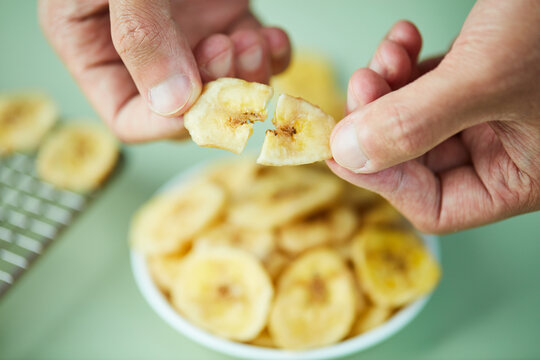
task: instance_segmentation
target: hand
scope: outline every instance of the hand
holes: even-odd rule
[[[421,46],[421,36],[411,23],[398,22],[379,46],[369,68],[357,70],[350,80],[347,106],[350,114],[339,123],[332,134],[331,145],[335,161],[328,162],[335,173],[354,184],[378,192],[387,199],[421,230],[434,233],[444,233],[481,225],[515,215],[540,209],[540,2],[532,0],[501,1],[481,0],[476,3],[451,49],[444,57],[428,60],[418,64],[417,59]]]
[[[39,16],[44,32],[96,110],[121,140],[130,142],[179,137],[185,133],[182,114],[198,99],[203,83],[223,76],[236,76],[250,81],[267,82],[272,74],[282,71],[289,64],[290,46],[287,35],[280,29],[262,27],[250,11],[248,0],[110,0],[39,0]]]

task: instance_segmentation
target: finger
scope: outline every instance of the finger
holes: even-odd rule
[[[410,80],[422,43],[422,39],[419,32],[411,22],[401,21],[396,23],[379,46],[369,66],[373,70],[381,75],[390,85],[392,89],[397,89],[404,85]]]
[[[267,83],[271,75],[271,69],[268,45],[262,35],[257,30],[243,29],[232,33],[230,37],[233,42],[235,50],[235,75],[248,81],[253,81],[263,83]]]
[[[281,29],[274,27],[265,27],[260,30],[266,41],[269,47],[271,58],[272,74],[275,75],[285,70],[290,63],[291,55],[291,44],[288,35]]]
[[[411,80],[414,80],[420,76],[421,76],[435,69],[441,62],[444,58],[444,55],[441,55],[426,59],[417,64],[415,68],[413,70],[413,74]]]
[[[230,77],[234,76],[234,66],[233,62],[234,58],[234,45],[228,36],[221,34],[215,34],[201,41],[194,50],[194,54],[199,67],[202,79],[205,83],[221,77]]]
[[[372,70],[367,68],[362,68],[355,71],[349,80],[346,109],[348,113],[375,100],[391,91],[391,89],[387,82],[378,74]]]
[[[429,233],[449,233],[473,226],[477,226],[500,218],[500,209],[495,208],[491,197],[472,166],[463,166],[444,172],[437,176],[426,167],[415,161],[410,161],[374,174],[356,174],[342,167],[333,161],[329,161],[328,165],[337,175],[356,185],[381,194],[420,230]]]
[[[111,42],[110,21],[107,2],[96,2],[84,7],[84,11],[74,6],[82,4],[74,3],[73,8],[69,7],[69,12],[65,13],[64,3],[60,0],[50,1],[40,3],[40,17],[45,33],[90,102],[102,118],[119,139],[126,142],[135,142],[167,138],[176,138],[186,133],[180,118],[161,118],[149,111],[144,99],[142,99],[130,75]],[[64,26],[56,26],[59,22]]]
[[[426,166],[433,172],[438,173],[462,166],[471,164],[470,155],[459,134],[446,140],[419,158],[418,161]]]
[[[477,89],[478,84],[471,78],[458,78],[454,72],[439,67],[408,85],[384,96],[369,104],[351,113],[336,126],[331,137],[331,146],[334,159],[341,165],[355,172],[373,173],[411,159],[417,158],[458,132],[477,123],[488,121],[492,119],[489,107],[483,97],[481,89]]]
[[[185,112],[195,101],[200,93],[202,85],[197,65],[188,43],[170,14],[170,1],[166,0],[147,1],[143,0],[110,0],[110,6],[112,37],[114,45],[135,83],[139,92],[148,105],[156,114],[167,117],[175,117]]]

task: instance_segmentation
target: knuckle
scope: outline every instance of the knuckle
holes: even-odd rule
[[[418,153],[421,139],[419,136],[420,132],[415,126],[414,122],[411,122],[409,118],[404,115],[405,111],[397,105],[392,105],[386,109],[387,114],[389,121],[389,128],[387,134],[390,138],[388,142],[394,146],[400,154],[412,157],[422,155]]]
[[[161,33],[159,25],[157,23],[143,19],[136,15],[131,14],[120,18],[114,23],[112,30],[112,36],[114,44],[119,54],[128,56],[143,57],[152,53],[160,44]]]

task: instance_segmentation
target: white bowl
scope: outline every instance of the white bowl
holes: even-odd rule
[[[143,296],[157,314],[166,322],[183,335],[200,344],[221,353],[240,358],[266,360],[300,360],[307,359],[314,360],[341,357],[359,352],[385,340],[403,328],[417,316],[429,299],[431,295],[426,296],[410,304],[395,314],[382,325],[363,334],[336,344],[316,349],[301,351],[291,351],[267,348],[230,341],[212,334],[194,325],[177,313],[154,283],[148,270],[144,256],[131,250],[131,264],[136,282]],[[158,193],[182,182],[192,175],[199,167],[181,173],[160,188]],[[421,235],[427,247],[440,262],[440,251],[437,238],[429,235]]]

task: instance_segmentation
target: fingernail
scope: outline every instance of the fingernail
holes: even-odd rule
[[[168,116],[176,113],[182,109],[188,102],[191,96],[192,90],[191,80],[185,75],[179,74],[170,77],[150,90],[148,95],[150,108],[159,115]]]
[[[343,120],[346,121],[339,129],[332,139],[331,146],[332,152],[334,159],[339,165],[355,172],[360,171],[366,164],[368,160],[360,146],[354,124],[352,121]]]
[[[231,68],[232,62],[232,57],[230,52],[226,52],[208,62],[205,67],[207,72],[211,75],[217,78],[222,77],[228,75]]]
[[[253,46],[247,50],[243,52],[239,55],[238,60],[239,65],[243,70],[248,72],[252,72],[258,69],[262,61],[263,52],[261,46]]]

